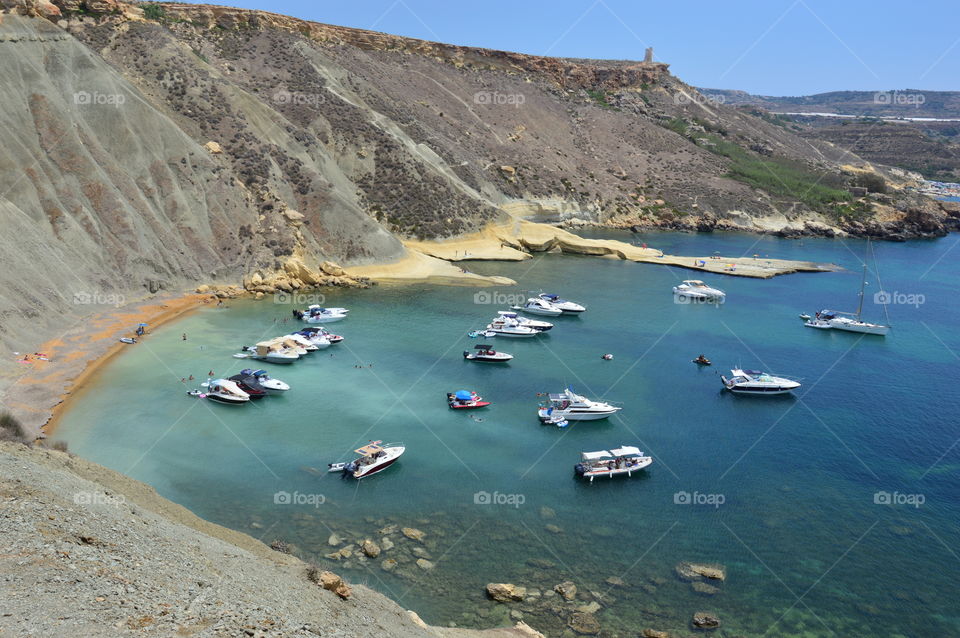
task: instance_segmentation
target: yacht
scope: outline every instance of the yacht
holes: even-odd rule
[[[344,308],[324,308],[318,305],[311,305],[304,311],[293,309],[294,316],[308,323],[314,324],[321,323],[329,323],[342,320],[347,317],[348,310]]]
[[[473,361],[488,362],[495,362],[500,363],[510,361],[514,356],[508,353],[495,351],[491,345],[483,344],[479,344],[474,347],[475,352],[465,351],[463,353],[464,359]]]
[[[312,339],[298,333],[293,333],[282,337],[282,339],[291,341],[301,348],[307,353],[314,352],[320,349],[320,346]],[[330,346],[328,342],[324,347]]]
[[[235,358],[246,358],[278,364],[288,364],[299,359],[301,355],[296,351],[291,349],[276,340],[271,340],[258,343],[256,346],[247,346],[242,349],[242,352],[234,355]]]
[[[405,447],[399,443],[382,444],[382,441],[372,441],[367,445],[354,451],[360,456],[351,462],[329,464],[329,472],[342,471],[344,475],[359,479],[381,472],[393,464],[405,451]]]
[[[725,300],[725,293],[721,290],[709,286],[701,280],[685,280],[680,284],[673,288],[673,292],[679,301],[721,302]]]
[[[248,403],[251,397],[233,382],[225,379],[212,379],[200,385],[205,388],[205,392],[199,392],[191,393],[218,403],[234,405]]]
[[[240,374],[251,376],[256,379],[262,388],[269,394],[281,394],[289,390],[290,386],[286,383],[278,379],[272,378],[265,370],[259,369],[243,369]]]
[[[530,328],[540,332],[545,332],[551,330],[554,326],[554,324],[544,321],[531,319],[517,314],[517,312],[509,311],[498,311],[498,316],[515,321],[522,326]]]
[[[555,294],[541,293],[539,296],[540,299],[546,301],[561,310],[562,314],[579,314],[585,311],[585,307],[575,302],[563,299]]]
[[[447,393],[448,406],[452,409],[474,409],[488,406],[491,403],[485,401],[474,391],[459,390],[451,393]]]
[[[548,395],[548,400],[542,403],[538,412],[540,420],[546,423],[558,417],[568,420],[595,420],[604,419],[623,409],[605,402],[593,401],[575,393],[569,386],[563,393]]]
[[[534,337],[541,333],[534,328],[521,325],[517,320],[503,316],[499,316],[488,325],[484,336],[493,336],[517,338]]]
[[[322,337],[331,345],[339,343],[345,340],[343,336],[331,333],[327,328],[316,325],[311,325],[298,332],[307,336],[316,339]]]
[[[882,336],[887,335],[890,329],[889,325],[872,323],[861,320],[866,282],[867,266],[864,262],[858,307],[856,313],[851,313],[828,310],[823,310],[817,313],[814,318],[804,321],[807,327],[822,329],[835,329],[843,331]],[[884,311],[886,315],[886,304],[883,304]]]
[[[227,378],[233,382],[244,392],[249,395],[251,400],[259,400],[267,396],[266,390],[262,387],[257,379],[251,375],[240,373]]]
[[[544,299],[536,298],[529,298],[524,305],[516,305],[511,307],[511,310],[517,311],[521,311],[527,314],[556,317],[563,314],[562,310]]]
[[[631,476],[635,472],[641,471],[653,463],[653,458],[645,455],[635,446],[622,446],[609,450],[602,450],[590,452],[582,452],[580,462],[575,465],[575,471],[577,475],[589,479],[591,483],[597,476],[606,476],[611,477],[621,475]]]
[[[773,376],[764,372],[752,370],[732,369],[730,380],[721,375],[721,379],[726,389],[735,394],[764,395],[772,395],[788,393],[802,386],[799,382],[786,378]]]

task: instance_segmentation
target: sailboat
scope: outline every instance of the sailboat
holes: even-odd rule
[[[864,263],[862,280],[857,311],[853,313],[843,312],[824,309],[817,313],[815,317],[806,321],[805,325],[812,328],[825,329],[834,329],[872,335],[884,336],[890,331],[889,317],[886,318],[887,324],[879,324],[862,321],[862,314],[865,292],[867,269],[866,263]],[[883,304],[885,317],[887,313],[886,304]]]

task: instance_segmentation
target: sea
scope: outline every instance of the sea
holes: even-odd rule
[[[648,244],[670,254],[769,257],[834,263],[838,271],[752,279],[595,257],[539,253],[526,262],[466,262],[473,272],[511,277],[517,286],[380,285],[367,290],[337,289],[230,302],[223,308],[207,307],[152,332],[108,363],[68,404],[53,438],[67,442],[71,452],[139,479],[204,518],[270,543],[281,541],[296,555],[384,593],[431,624],[484,628],[524,621],[549,635],[600,629],[604,636],[635,636],[646,627],[689,635],[693,613],[705,611],[719,618],[724,636],[960,636],[956,575],[960,566],[960,331],[960,238],[872,244],[852,239],[788,239],[742,234],[630,233],[604,230],[590,235]],[[313,303],[350,308],[349,318],[327,326],[346,340],[288,366],[262,364],[293,389],[245,406],[223,406],[186,394],[210,373],[227,377],[252,363],[232,357],[243,346],[300,328],[291,311]],[[583,315],[555,318],[553,330],[532,339],[492,338],[493,347],[516,356],[506,365],[467,362],[462,354],[479,343],[469,333],[486,325],[497,312],[539,291],[556,293],[587,306]],[[540,425],[536,412],[543,395],[565,389],[624,408],[613,418],[558,427]],[[655,459],[651,467],[632,477],[581,480],[573,471],[581,453],[634,444]],[[371,440],[403,443],[407,451],[393,467],[359,482],[325,470]],[[743,397],[724,392],[720,376],[739,366],[797,378],[803,386],[791,396]],[[809,329],[798,315],[825,309],[856,311],[866,263],[863,317],[893,326],[887,337]],[[726,290],[725,304],[678,304],[670,289],[689,277]],[[478,411],[450,411],[445,393],[473,389],[493,405]],[[527,589],[523,600],[503,605],[486,597],[487,583],[510,583]],[[688,562],[721,567],[725,579],[691,579]],[[567,580],[577,585],[576,601],[565,603],[553,588]],[[367,558],[356,546],[367,538],[378,544],[380,556]],[[690,361],[702,352],[714,365],[701,368]],[[404,536],[403,527],[424,533],[419,541]]]

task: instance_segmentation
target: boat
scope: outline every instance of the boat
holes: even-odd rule
[[[237,384],[232,381],[224,379],[212,379],[200,385],[206,389],[203,393],[198,392],[195,396],[201,396],[215,402],[224,404],[235,405],[247,403],[251,400],[250,395],[243,391]]]
[[[539,415],[540,420],[543,425],[552,425],[560,428],[564,428],[568,426],[569,422],[560,412],[556,411],[554,407],[548,406],[545,411],[541,411]]]
[[[272,378],[265,370],[259,369],[248,369],[242,369],[240,374],[253,377],[268,394],[281,394],[289,390],[290,386],[286,383],[278,379]]]
[[[325,308],[318,305],[311,305],[306,310],[302,311],[295,309],[292,312],[295,317],[311,324],[322,323],[329,323],[342,320],[347,317],[348,310],[344,308]]]
[[[563,314],[562,310],[546,300],[538,298],[528,298],[524,305],[519,305],[511,306],[511,310],[516,311],[520,311],[529,314],[557,317]]]
[[[491,345],[485,344],[479,344],[474,347],[475,352],[467,351],[462,352],[464,359],[473,361],[490,362],[496,362],[500,363],[510,361],[514,356],[508,353],[495,351]]]
[[[351,462],[330,464],[329,471],[341,471],[346,475],[357,479],[361,479],[383,471],[394,463],[405,451],[405,447],[399,443],[382,444],[382,441],[372,441],[367,445],[355,450],[359,457]]]
[[[134,338],[128,337],[123,337],[119,339],[120,342],[126,344],[136,344],[137,342],[138,341]]]
[[[541,332],[531,327],[524,326],[514,319],[502,316],[499,316],[488,325],[484,336],[489,336],[492,332],[492,336],[516,338],[524,338],[535,337]]]
[[[830,328],[850,332],[881,336],[887,335],[890,329],[889,325],[867,322],[862,319],[862,314],[865,292],[867,269],[868,264],[864,263],[857,311],[853,313],[828,310],[822,310],[816,314],[814,318],[806,321],[805,325],[813,328],[826,329]],[[885,315],[887,311],[886,304],[882,303]]]
[[[460,390],[452,393],[447,393],[448,406],[452,409],[474,409],[489,406],[490,402],[482,401],[484,400],[473,391]]]
[[[309,353],[314,352],[320,349],[320,346],[312,339],[298,333],[293,333],[282,337],[282,339],[292,341],[306,352],[303,353]],[[328,347],[329,343],[328,341],[324,347]]]
[[[312,335],[316,338],[323,337],[331,345],[337,344],[343,341],[344,337],[340,335],[331,333],[327,328],[316,325],[306,326],[303,330],[297,332],[306,336]]]
[[[719,289],[709,286],[704,282],[700,280],[685,280],[680,284],[673,287],[673,292],[679,301],[721,302],[725,300],[725,292]]]
[[[620,411],[622,408],[608,403],[591,400],[575,393],[569,386],[562,393],[554,394],[548,394],[548,400],[541,404],[538,414],[542,421],[558,416],[568,420],[595,420],[604,419]]]
[[[498,315],[506,319],[510,319],[516,321],[519,325],[530,328],[540,332],[545,332],[551,330],[554,326],[554,324],[544,321],[531,319],[520,315],[516,312],[512,311],[498,311]]]
[[[575,302],[563,299],[556,294],[542,293],[539,296],[540,299],[546,301],[562,311],[563,314],[579,314],[586,311],[586,307]]]
[[[251,400],[258,400],[267,396],[266,390],[261,386],[259,382],[254,376],[241,373],[228,377],[228,380],[233,382],[244,392],[249,395]]]
[[[712,365],[712,362],[708,359],[702,354],[696,358],[691,361],[699,365],[708,366]]]
[[[276,340],[271,340],[258,343],[256,346],[249,346],[243,347],[241,352],[233,356],[236,358],[246,358],[278,364],[287,364],[297,360],[301,357],[297,352],[287,347],[282,343]]]
[[[653,458],[645,455],[635,446],[622,446],[609,450],[602,450],[590,452],[582,452],[580,462],[575,465],[575,471],[577,475],[589,479],[591,483],[597,476],[606,476],[610,477],[624,475],[631,476],[635,472],[641,471],[653,463]]]
[[[811,319],[811,317],[810,315],[805,313],[801,313],[799,316],[801,319],[806,321]]]
[[[731,369],[731,379],[721,375],[721,379],[726,389],[735,394],[764,395],[774,395],[788,393],[800,387],[800,382],[787,378],[774,376],[760,371],[738,369]]]

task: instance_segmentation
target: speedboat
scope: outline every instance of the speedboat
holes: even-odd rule
[[[726,389],[735,394],[766,395],[772,395],[788,393],[802,386],[799,382],[786,378],[774,376],[763,372],[753,370],[731,369],[732,378],[728,379],[721,375],[721,379]]]
[[[286,383],[278,379],[272,378],[265,370],[259,369],[243,369],[240,374],[253,377],[268,394],[281,394],[289,390],[290,386]]]
[[[228,380],[233,382],[244,392],[249,395],[251,400],[258,400],[264,398],[267,394],[266,390],[261,386],[259,382],[254,376],[241,373],[228,377]]]
[[[515,312],[511,311],[498,311],[498,316],[515,321],[520,325],[526,327],[531,328],[540,332],[550,331],[554,326],[554,324],[544,321],[536,320],[519,315]]]
[[[545,410],[541,410],[539,416],[540,420],[543,425],[552,425],[560,428],[564,428],[568,426],[569,422],[560,412],[555,410],[554,406],[548,406]]]
[[[488,324],[486,332],[484,336],[489,336],[493,332],[492,336],[517,338],[526,337],[536,337],[541,332],[533,328],[521,325],[517,320],[499,315],[492,323]]]
[[[554,294],[543,293],[539,295],[539,299],[546,301],[562,311],[563,314],[579,314],[585,311],[585,307],[575,302],[563,299]]]
[[[482,401],[484,400],[473,391],[460,390],[452,393],[447,393],[448,404],[451,409],[474,409],[489,406],[490,402]]]
[[[405,447],[399,443],[382,444],[382,441],[372,441],[367,445],[354,451],[360,456],[356,459],[347,463],[335,463],[329,465],[329,471],[341,471],[346,475],[357,479],[361,479],[383,471],[395,462],[405,451]]]
[[[557,415],[568,420],[597,420],[606,418],[623,409],[605,402],[593,401],[575,393],[569,386],[564,392],[557,394],[548,394],[548,400],[541,404],[538,414],[542,422]]]
[[[679,301],[723,302],[725,298],[725,293],[721,290],[709,286],[701,280],[685,280],[680,284],[672,288],[673,292]]]
[[[298,333],[293,333],[282,337],[283,339],[292,341],[301,348],[303,348],[306,353],[314,352],[320,349],[320,346],[312,339]],[[324,347],[330,346],[328,342]]]
[[[313,325],[307,327],[300,331],[298,331],[299,333],[309,337],[312,335],[317,339],[323,337],[331,345],[339,343],[345,340],[343,336],[331,333],[329,330],[321,326]]]
[[[483,344],[479,344],[474,347],[475,352],[465,351],[463,353],[464,359],[473,361],[488,362],[509,362],[514,356],[508,353],[495,351],[491,345]]]
[[[523,306],[518,305],[512,306],[510,310],[521,311],[528,314],[557,317],[563,314],[562,310],[544,299],[536,298],[529,298]]]
[[[278,364],[287,364],[300,359],[300,354],[277,340],[271,340],[258,343],[256,346],[249,346],[243,347],[241,353],[235,354],[234,358],[246,358]]]
[[[319,323],[328,323],[342,320],[347,317],[348,310],[344,308],[324,308],[318,305],[311,305],[304,311],[293,309],[294,316],[308,323],[314,324]]]
[[[581,461],[575,465],[575,471],[578,476],[589,478],[590,482],[598,476],[607,476],[611,477],[621,475],[632,476],[633,473],[644,469],[653,463],[653,458],[645,455],[635,446],[623,446],[619,448],[581,453]]]
[[[202,393],[197,393],[197,395],[218,403],[234,405],[248,403],[251,399],[250,395],[243,391],[237,384],[232,381],[224,379],[212,379],[200,385],[207,389]]]

